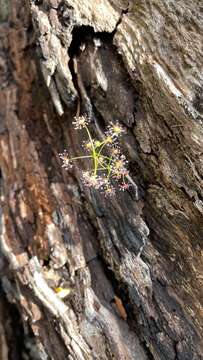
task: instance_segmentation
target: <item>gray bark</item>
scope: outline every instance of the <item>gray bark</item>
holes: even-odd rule
[[[1,201],[0,230],[2,285],[9,301],[15,302],[24,323],[33,333],[37,357],[41,359],[78,359],[195,360],[203,358],[203,338],[202,334],[203,312],[203,268],[202,261],[203,241],[203,192],[202,187],[203,165],[203,129],[202,70],[203,8],[201,1],[149,0],[65,0],[13,1],[9,8],[1,0],[0,33],[0,141]],[[81,181],[81,168],[85,166],[83,162],[71,171],[63,171],[58,154],[66,147],[71,154],[80,154],[82,150],[83,133],[75,131],[71,123],[78,110],[90,118],[92,130],[99,139],[108,124],[117,120],[127,128],[127,134],[123,137],[122,146],[129,162],[131,188],[107,200],[100,192],[87,189]],[[0,326],[0,347],[5,359],[9,359],[7,349],[12,336]],[[67,289],[67,296],[61,299],[55,290],[58,286]]]

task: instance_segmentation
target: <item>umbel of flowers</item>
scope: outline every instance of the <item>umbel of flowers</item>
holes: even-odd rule
[[[96,189],[108,195],[114,195],[117,189],[120,190],[125,190],[129,188],[129,184],[127,179],[129,174],[126,167],[127,163],[125,156],[122,153],[119,144],[119,139],[125,131],[123,127],[118,122],[112,123],[108,126],[103,138],[102,141],[95,139],[92,135],[89,128],[89,121],[87,117],[83,116],[79,116],[74,118],[73,124],[76,131],[81,130],[85,131],[87,138],[83,145],[84,149],[84,154],[76,157],[69,157],[68,153],[66,150],[59,155],[63,162],[62,167],[67,170],[71,168],[77,160],[81,159],[88,160],[88,164],[92,164],[88,170],[81,170],[81,178],[85,186]]]

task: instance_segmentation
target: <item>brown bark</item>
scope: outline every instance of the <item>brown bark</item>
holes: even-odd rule
[[[203,349],[202,325],[203,321],[202,292],[203,267],[202,262],[203,210],[202,195],[202,145],[203,141],[202,114],[202,44],[203,22],[201,1],[177,1],[73,0],[13,1],[9,9],[2,0],[0,42],[0,137],[1,205],[0,222],[2,271],[4,278],[2,286],[9,300],[14,301],[20,310],[22,321],[33,331],[37,356],[42,359],[128,359],[193,360],[202,359]],[[82,152],[83,133],[73,130],[72,121],[79,107],[81,114],[87,114],[91,121],[91,129],[99,139],[108,123],[117,119],[128,129],[121,146],[128,159],[132,186],[129,191],[118,193],[108,200],[100,192],[86,189],[80,179],[82,163],[69,172],[62,170],[58,154],[66,147],[72,155]],[[0,327],[0,353],[5,353],[6,331]],[[61,300],[55,291],[57,287],[68,289],[68,296]],[[5,305],[4,301],[0,308],[0,318]]]

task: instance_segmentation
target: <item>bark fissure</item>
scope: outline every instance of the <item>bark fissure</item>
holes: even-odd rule
[[[200,71],[202,62],[201,37],[201,13],[198,1],[181,4],[174,1],[167,3],[148,1],[103,0],[99,2],[90,0],[56,0],[30,1],[30,7],[23,6],[14,0],[10,8],[9,23],[2,24],[0,59],[4,72],[0,71],[1,82],[0,95],[0,166],[2,171],[1,222],[1,250],[3,266],[17,285],[19,294],[14,295],[9,286],[6,291],[20,306],[23,319],[28,319],[39,348],[41,359],[78,359],[201,360],[203,349],[201,329],[202,317],[202,225],[202,147],[203,141],[200,86],[201,80]],[[77,113],[89,115],[91,130],[95,137],[101,138],[108,123],[118,120],[128,129],[122,141],[122,150],[128,159],[132,186],[128,192],[117,194],[115,198],[107,199],[98,192],[85,188],[81,180],[81,167],[86,166],[82,161],[74,170],[66,172],[62,169],[58,153],[67,148],[70,153],[81,154],[84,134],[73,129],[72,120]],[[68,295],[62,300],[55,290],[60,287],[67,290]],[[39,65],[51,97],[46,92],[39,70]],[[30,26],[30,13],[34,24],[35,40]],[[36,40],[39,60],[34,57]]]

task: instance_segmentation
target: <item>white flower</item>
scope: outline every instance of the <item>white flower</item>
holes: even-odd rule
[[[66,169],[66,170],[72,168],[72,166],[71,159],[70,159],[68,154],[66,150],[64,150],[64,152],[59,154],[59,156],[62,160],[63,162],[62,167]]]
[[[117,120],[115,124],[111,123],[109,127],[108,125],[108,131],[107,129],[106,135],[111,137],[118,138],[121,134],[126,132],[123,126],[119,124],[119,123]]]
[[[96,189],[101,189],[106,183],[106,179],[101,176],[92,174],[90,171],[83,171],[82,176],[83,183],[88,187],[92,187]]]
[[[89,121],[87,117],[83,116],[79,116],[74,118],[76,120],[72,122],[74,123],[73,124],[76,130],[81,129],[82,129],[87,126]]]

